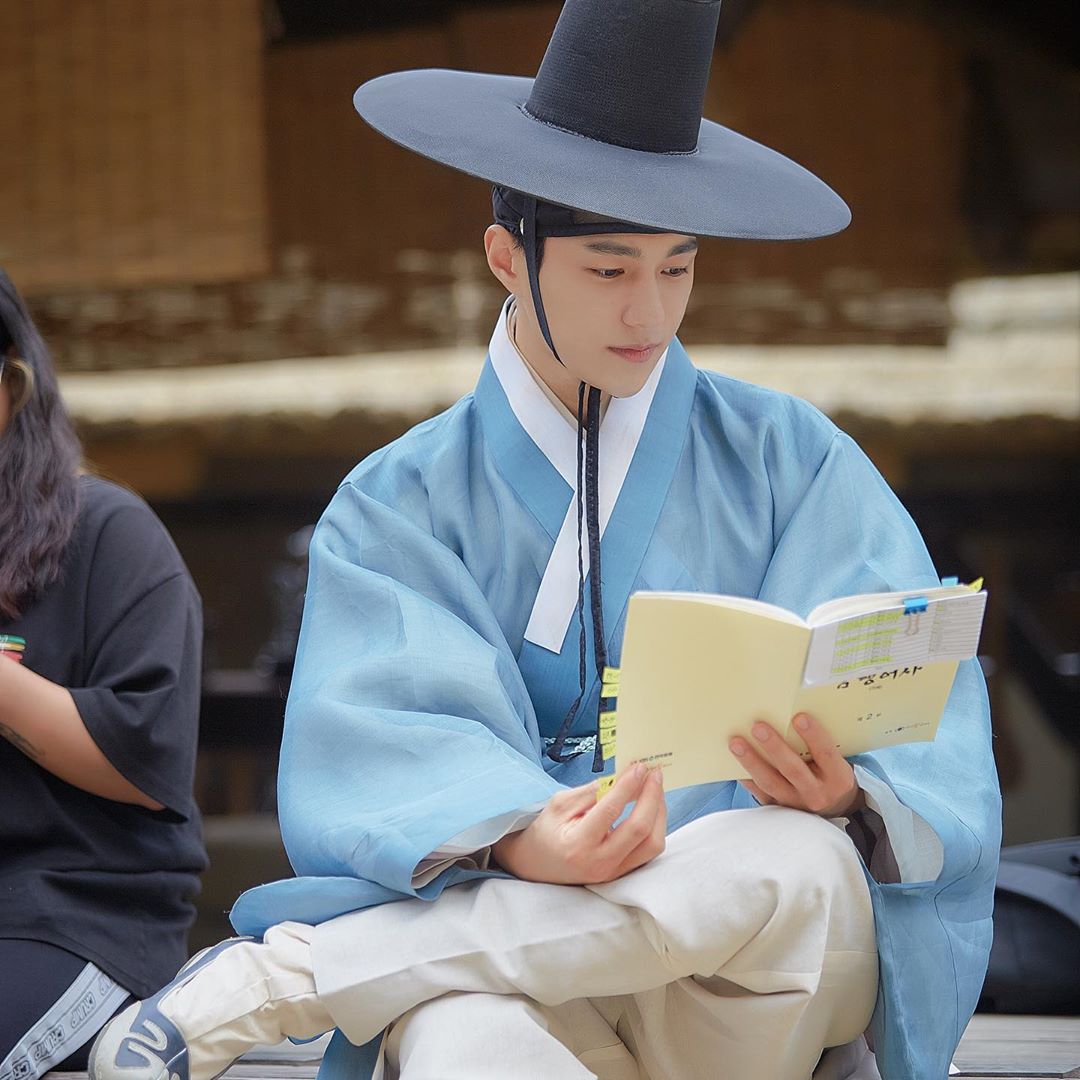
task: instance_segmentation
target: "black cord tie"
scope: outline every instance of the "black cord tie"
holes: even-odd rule
[[[584,698],[587,678],[587,641],[584,614],[584,572],[582,530],[583,516],[585,522],[590,555],[590,604],[593,622],[593,633],[596,670],[602,687],[602,676],[607,663],[602,603],[600,535],[598,505],[598,479],[600,390],[595,387],[589,388],[587,412],[585,416],[585,382],[579,385],[578,409],[577,497],[578,555],[579,691],[563,721],[548,753],[553,761],[563,762],[562,750]],[[600,717],[604,702],[602,698],[597,711],[592,772],[603,772],[603,748],[601,742]]]
[[[583,381],[579,386],[577,418],[577,489],[576,493],[578,548],[578,588],[577,611],[579,627],[579,688],[578,693],[563,720],[548,753],[549,758],[557,762],[563,762],[562,749],[583,700],[586,683],[587,657],[586,632],[584,618],[584,573],[581,537],[585,502],[582,497],[584,467],[584,450],[586,442],[584,430],[584,405],[586,385]]]
[[[547,755],[556,762],[565,761],[561,753],[584,698],[587,679],[587,639],[584,615],[585,574],[582,534],[584,521],[590,560],[590,595],[596,668],[602,688],[602,675],[607,663],[602,604],[601,563],[598,492],[600,407],[601,390],[590,386],[586,408],[586,383],[579,385],[577,416],[577,461],[576,484],[578,550],[579,690],[559,728]],[[555,359],[565,367],[554,345],[540,293],[537,233],[537,198],[525,194],[520,228],[532,298],[540,330]],[[603,769],[599,707],[595,730],[596,742],[592,770],[600,773]]]
[[[595,667],[602,694],[603,672],[607,664],[602,598],[601,548],[598,495],[600,405],[601,391],[593,386],[589,394],[586,429],[585,482],[586,523],[590,558],[590,597],[593,627]],[[596,723],[596,739],[592,771],[600,773],[603,769],[603,752],[601,742],[600,713],[603,709],[603,698],[598,704]]]

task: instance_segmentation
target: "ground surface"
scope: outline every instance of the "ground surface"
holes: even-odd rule
[[[1080,1018],[980,1015],[974,1017],[962,1041],[955,1060],[959,1072],[953,1075],[969,1080],[1026,1080],[1030,1078],[1080,1078]],[[221,1080],[314,1080],[326,1038],[301,1046],[287,1045],[257,1048],[231,1067]],[[63,1074],[65,1080],[83,1080],[86,1074]],[[60,1074],[50,1074],[54,1080],[59,1080]]]

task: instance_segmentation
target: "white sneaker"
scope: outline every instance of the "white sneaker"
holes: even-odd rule
[[[229,948],[255,939],[246,937],[229,939],[198,954],[182,967],[174,979],[149,999],[133,1004],[104,1026],[96,1038],[89,1056],[88,1073],[90,1080],[189,1080],[187,1044],[181,1032],[160,1008],[163,999],[194,976],[197,972]]]
[[[262,942],[252,938],[232,938],[200,953],[185,965],[173,980],[149,999],[131,1005],[103,1028],[90,1051],[88,1080],[214,1080],[251,1046],[278,1043],[285,1037],[312,1038],[336,1026],[318,998],[311,967],[310,948],[311,927],[287,922],[269,929]]]

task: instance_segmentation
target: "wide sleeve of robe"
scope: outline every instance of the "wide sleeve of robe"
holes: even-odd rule
[[[1000,843],[1001,803],[991,744],[990,719],[984,681],[976,659],[961,664],[934,742],[895,746],[855,757],[852,762],[886,783],[899,800],[932,828],[943,845],[940,872],[931,880],[881,885],[871,881],[882,962],[882,984],[873,1029],[883,1076],[942,1076],[977,1001],[989,956],[993,894]],[[804,615],[825,599],[861,592],[926,588],[939,581],[915,524],[866,456],[846,434],[836,432],[823,458],[802,452],[797,445],[778,449],[773,475],[775,548],[760,594],[764,600],[782,604]],[[819,462],[809,484],[794,481],[794,474]]]
[[[314,533],[310,555],[310,574],[294,681],[289,696],[279,778],[279,810],[284,843],[298,875],[357,878],[384,887],[388,895],[414,895],[413,874],[419,862],[449,838],[482,821],[546,799],[560,787],[541,767],[535,715],[511,649],[481,590],[453,549],[433,536],[420,501],[408,493],[400,502],[410,513],[392,507],[348,480],[337,492]]]
[[[814,476],[796,503],[785,504],[783,483],[774,485],[776,545],[759,597],[783,605],[804,615],[818,603],[830,598],[864,592],[928,588],[940,582],[914,522],[866,456],[848,435],[837,431]],[[940,876],[949,879],[996,864],[999,841],[1000,803],[991,746],[987,700],[978,662],[962,662],[935,741],[898,746],[858,756],[852,761],[886,782],[903,803],[930,822],[945,845],[945,859]],[[775,475],[784,467],[778,460]]]

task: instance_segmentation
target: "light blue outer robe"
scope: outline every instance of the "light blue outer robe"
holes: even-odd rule
[[[411,896],[434,900],[444,888],[486,873],[455,866],[418,890],[411,883],[418,862],[463,830],[590,779],[591,753],[558,766],[542,756],[541,737],[553,735],[578,689],[577,618],[557,655],[523,639],[524,627],[573,492],[519,424],[488,358],[474,393],[360,463],[340,486],[313,536],[306,608],[282,746],[279,797],[282,832],[297,878],[255,888],[242,896],[231,913],[237,931],[258,934],[279,921],[320,922],[363,907]],[[603,600],[610,662],[618,664],[627,600],[635,589],[695,590],[757,597],[803,614],[827,598],[875,590],[915,590],[937,584],[937,576],[911,518],[855,443],[808,403],[695,368],[677,341],[673,341],[626,479],[603,537]],[[883,781],[936,832],[944,847],[944,868],[935,880],[889,885],[868,878],[876,920],[882,975],[872,1031],[883,1080],[934,1080],[943,1076],[979,995],[990,949],[992,900],[1000,838],[1000,807],[984,686],[976,661],[962,664],[935,742],[890,748],[852,760]],[[722,783],[668,793],[670,830],[706,813],[755,805],[741,785]],[[352,1047],[338,1033],[324,1059],[321,1080],[369,1077],[378,1046]],[[588,629],[590,688],[575,731],[590,733],[598,699]]]

